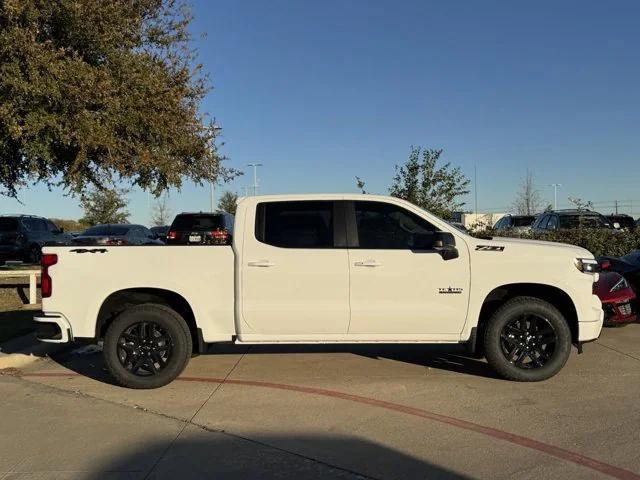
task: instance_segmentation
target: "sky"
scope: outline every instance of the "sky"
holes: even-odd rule
[[[614,199],[620,201],[620,210],[640,216],[640,141],[640,1],[466,1],[448,2],[424,0],[226,1],[192,1],[194,44],[214,87],[201,108],[221,125],[227,165],[247,173],[215,191],[230,190],[242,194],[253,181],[248,163],[259,162],[259,193],[328,192],[356,192],[355,175],[364,179],[371,193],[387,193],[396,165],[405,161],[412,145],[444,149],[442,159],[461,169],[474,182],[465,208],[475,209],[474,193],[477,188],[478,211],[504,212],[510,208],[523,177],[531,170],[545,203],[553,203],[553,182],[559,184],[558,207],[569,207],[567,196],[591,200],[602,213],[611,213]],[[29,213],[60,218],[78,218],[83,214],[76,199],[64,196],[60,190],[34,186],[19,192],[20,202],[0,197],[0,211]],[[209,190],[186,182],[181,191],[170,191],[169,202],[172,212],[210,209]],[[131,221],[149,224],[150,196],[135,189],[129,194]]]

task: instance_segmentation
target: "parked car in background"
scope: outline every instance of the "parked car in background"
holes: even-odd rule
[[[636,250],[626,255],[621,257],[602,256],[597,258],[602,271],[606,271],[615,272],[625,277],[633,289],[635,290],[636,294],[640,294],[640,250]]]
[[[227,245],[231,243],[233,232],[234,216],[227,213],[213,213],[200,212],[196,213],[182,213],[177,215],[171,225],[167,234],[167,239],[166,243],[169,245]]]
[[[0,219],[0,256],[5,260],[21,260],[28,263],[40,263],[41,249],[44,245],[70,245],[73,238],[48,219],[42,217],[30,215],[2,215]]]
[[[104,224],[91,227],[86,230],[80,235],[73,239],[74,245],[163,245],[163,242],[158,239],[156,235],[147,228],[141,225],[131,224]]]
[[[529,231],[536,218],[535,216],[531,215],[510,215],[510,214],[502,217],[494,226],[494,230],[509,230],[519,232]]]
[[[636,224],[635,220],[631,216],[624,214],[611,214],[606,217],[611,225],[618,224],[617,228],[628,231],[632,231],[636,229]]]
[[[593,284],[593,291],[601,300],[604,313],[604,326],[615,326],[635,322],[637,317],[635,303],[636,295],[626,279],[621,275],[615,272],[609,271],[604,271],[599,274],[599,280]]]
[[[448,223],[462,232],[467,233],[468,233],[468,230],[463,223],[449,221]]]
[[[538,217],[531,227],[534,232],[540,232],[579,228],[608,229],[612,229],[615,227],[600,213],[588,210],[576,210],[570,209],[568,210],[558,210],[545,212],[538,216]]]
[[[160,241],[166,242],[166,238],[170,228],[169,224],[164,226],[154,226],[150,228],[150,231],[154,233]]]

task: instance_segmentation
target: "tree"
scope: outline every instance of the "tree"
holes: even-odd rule
[[[575,205],[576,209],[580,211],[593,209],[593,203],[590,201],[586,201],[580,198],[574,197],[568,197],[569,202]]]
[[[534,176],[530,171],[526,171],[526,176],[520,186],[520,189],[513,204],[513,209],[516,214],[521,215],[533,215],[541,209],[542,203],[539,192],[535,187]]]
[[[364,187],[365,187],[366,183],[365,181],[360,178],[360,177],[357,176],[355,177],[356,181],[356,185],[359,190],[361,190],[362,195],[363,194],[367,194]]]
[[[219,203],[218,211],[229,213],[235,215],[237,206],[238,196],[237,194],[229,191],[226,191],[221,195]]]
[[[461,171],[459,167],[452,168],[449,162],[440,167],[436,167],[443,150],[430,149],[412,146],[407,162],[402,167],[396,166],[396,174],[393,180],[393,184],[389,190],[391,195],[400,198],[407,200],[425,209],[438,216],[446,219],[451,218],[453,212],[461,209],[465,203],[458,200],[460,196],[468,194],[470,181]]]
[[[53,223],[59,227],[64,229],[67,232],[74,232],[74,231],[78,232],[82,231],[86,229],[88,225],[76,220],[69,219],[49,218]]]
[[[162,195],[155,201],[152,208],[151,217],[151,222],[153,226],[164,226],[169,224],[171,219],[171,210],[168,204],[168,199],[166,195]]]
[[[113,223],[127,223],[128,219],[129,213],[126,209],[128,202],[125,196],[127,192],[122,190],[105,190],[96,189],[84,194],[81,199],[81,205],[84,210],[84,217],[79,221],[84,224],[91,225]]]
[[[193,17],[180,0],[138,0],[116,1],[74,0],[39,1],[31,0],[3,0],[0,7],[0,194],[16,197],[18,189],[32,181],[41,181],[50,186],[61,186],[71,193],[80,195],[94,187],[103,188],[122,180],[157,194],[171,186],[180,187],[185,176],[199,184],[220,179],[227,180],[237,172],[223,168],[216,140],[219,131],[214,122],[200,112],[201,101],[210,89],[208,79],[197,64],[188,27]]]

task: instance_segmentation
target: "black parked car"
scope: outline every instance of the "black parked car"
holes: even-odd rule
[[[578,228],[607,229],[613,229],[612,225],[602,214],[588,210],[557,210],[553,211],[545,212],[538,217],[531,227],[534,232],[540,232]]]
[[[164,242],[166,242],[166,238],[170,227],[169,225],[165,225],[163,226],[154,226],[150,228],[150,231],[156,235],[158,239]]]
[[[176,216],[169,230],[166,243],[169,245],[227,245],[231,243],[233,232],[234,215],[226,213],[182,213]]]
[[[529,231],[532,225],[536,219],[536,217],[532,215],[513,215],[509,214],[504,216],[492,227],[496,230],[511,230],[519,232],[522,231]]]
[[[147,228],[141,225],[131,224],[104,224],[94,226],[89,228],[73,239],[73,243],[77,245],[163,245],[163,242],[158,239],[157,235],[152,232]]]
[[[625,214],[611,214],[606,217],[611,225],[618,224],[618,228],[629,231],[633,231],[636,227],[636,223],[634,219],[630,216]]]
[[[70,245],[73,238],[48,219],[41,217],[29,215],[5,215],[0,217],[0,256],[5,260],[20,260],[30,263],[40,263],[41,248],[46,245]]]

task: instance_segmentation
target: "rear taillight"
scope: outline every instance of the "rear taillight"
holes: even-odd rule
[[[41,273],[41,294],[42,298],[47,298],[51,296],[52,292],[52,279],[49,273],[48,268],[51,266],[56,264],[58,260],[57,254],[48,254],[44,253],[46,254],[42,254],[41,261],[42,272]]]
[[[177,232],[175,231],[169,231],[167,234],[167,239],[176,239],[177,237]]]
[[[127,245],[127,241],[123,239],[107,239],[106,242],[107,245]]]
[[[229,237],[228,231],[220,229],[216,229],[218,230],[211,231],[210,234],[215,241],[219,243],[226,243]]]
[[[608,260],[602,260],[600,263],[600,268],[603,270],[608,270],[611,266],[611,262]]]

